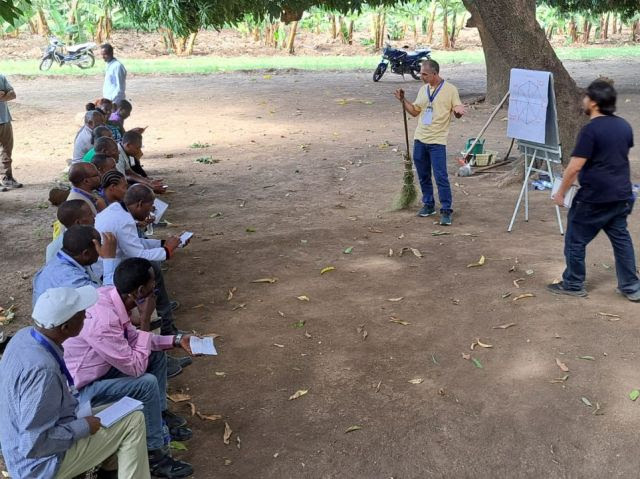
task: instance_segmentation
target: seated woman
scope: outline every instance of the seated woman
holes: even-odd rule
[[[101,186],[97,193],[105,200],[107,205],[108,205],[114,202],[122,202],[129,186],[125,176],[117,170],[111,170],[104,174],[101,181]]]

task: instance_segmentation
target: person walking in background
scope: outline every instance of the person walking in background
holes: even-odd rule
[[[103,88],[103,96],[117,105],[126,98],[126,80],[127,72],[125,68],[114,56],[114,50],[111,44],[106,43],[101,46],[101,52],[103,60],[107,63]]]
[[[627,218],[632,211],[634,201],[630,176],[629,151],[633,146],[633,132],[628,122],[615,115],[617,94],[613,86],[606,81],[596,80],[590,84],[583,99],[583,111],[591,119],[580,132],[560,187],[553,199],[557,205],[563,206],[565,194],[578,178],[580,186],[568,213],[564,252],[566,260],[566,267],[560,283],[547,285],[551,293],[582,297],[587,296],[584,284],[586,276],[585,259],[586,247],[602,229],[608,237],[613,247],[618,285],[618,291],[631,301],[640,301],[640,280],[637,274],[635,256],[632,240],[627,227]]]
[[[15,91],[4,75],[0,74],[0,165],[2,176],[0,179],[0,191],[5,192],[12,188],[19,188],[23,185],[13,178],[12,166],[12,161],[13,139],[12,120],[7,103],[16,98]]]
[[[431,59],[422,61],[420,75],[424,84],[419,91],[414,104],[405,99],[405,92],[401,89],[396,90],[395,96],[404,106],[407,112],[414,117],[420,116],[414,137],[414,147],[413,156],[423,196],[423,207],[417,215],[427,217],[436,214],[434,193],[432,181],[432,169],[438,189],[438,194],[441,206],[441,225],[452,225],[452,194],[448,176],[446,161],[446,145],[452,113],[458,119],[466,113],[465,107],[460,100],[457,88],[439,76],[440,67],[438,63]]]

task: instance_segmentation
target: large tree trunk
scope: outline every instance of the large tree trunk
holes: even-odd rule
[[[609,22],[610,18],[610,13],[607,13],[606,18],[603,14],[603,25],[601,31],[601,39],[606,40],[608,39]]]
[[[196,38],[199,32],[195,31],[197,32],[192,32],[189,36],[187,41],[186,44],[185,54],[189,56],[193,55],[193,54]]]
[[[335,15],[329,15],[330,27],[331,35],[333,40],[335,40],[337,36],[336,21]]]
[[[43,36],[47,36],[52,35],[46,19],[43,9],[38,7],[37,12],[37,26],[38,34]]]
[[[563,158],[567,159],[575,141],[576,136],[586,117],[582,114],[580,105],[581,91],[562,64],[546,37],[535,16],[535,0],[463,0],[465,6],[472,16],[467,24],[478,28],[482,42],[487,70],[487,102],[495,104],[508,92],[510,69],[515,68],[549,71],[553,73],[557,104],[560,139],[563,149]]]
[[[354,21],[352,18],[349,23],[348,32],[348,36],[347,40],[349,45],[352,45],[353,43],[354,22]]]
[[[443,26],[442,39],[443,37],[442,45],[444,49],[451,49],[448,27],[448,11],[446,3],[443,7],[443,21],[442,28]]]
[[[287,44],[288,53],[292,55],[295,53],[295,37],[297,32],[298,22],[299,21],[293,21],[290,27],[290,31]]]
[[[437,0],[432,0],[431,10],[428,23],[427,30],[427,43],[430,45],[433,41],[434,28],[437,9]]]
[[[574,17],[571,17],[569,24],[569,35],[571,39],[571,43],[575,43],[578,41],[577,26]]]

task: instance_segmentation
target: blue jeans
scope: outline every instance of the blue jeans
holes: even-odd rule
[[[175,325],[169,297],[164,281],[164,277],[161,267],[162,262],[153,261],[151,263],[155,274],[156,292],[156,308],[158,315],[161,319],[161,335],[175,335],[178,331]]]
[[[602,230],[607,235],[613,247],[618,285],[621,292],[628,294],[637,292],[640,288],[640,281],[637,275],[634,249],[630,235],[627,228],[627,216],[631,213],[633,206],[633,200],[599,204],[587,203],[575,200],[569,210],[564,252],[567,266],[563,274],[563,288],[570,290],[582,290],[586,276],[585,263],[585,253],[586,247],[597,235]]]
[[[101,378],[83,387],[80,391],[80,404],[90,399],[92,407],[115,402],[125,396],[133,398],[143,402],[143,411],[145,419],[147,438],[147,446],[149,450],[159,449],[163,447],[163,425],[162,412],[167,409],[166,397],[167,383],[167,376],[166,353],[162,351],[151,352],[147,372],[138,378],[127,376],[113,367]]]
[[[424,205],[431,207],[435,207],[434,191],[432,181],[432,168],[438,190],[438,194],[440,201],[442,214],[450,214],[452,211],[452,194],[447,171],[446,158],[446,146],[438,144],[425,144],[418,140],[414,140],[414,147],[413,156],[423,196],[422,200]]]

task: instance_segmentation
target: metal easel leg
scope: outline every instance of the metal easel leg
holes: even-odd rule
[[[515,220],[520,207],[523,197],[525,197],[525,217],[528,221],[528,190],[527,192],[529,178],[535,161],[536,154],[534,154],[529,161],[525,154],[525,176],[522,188],[516,204],[512,218],[507,231],[510,232],[512,231]],[[531,161],[528,163],[526,162]]]

